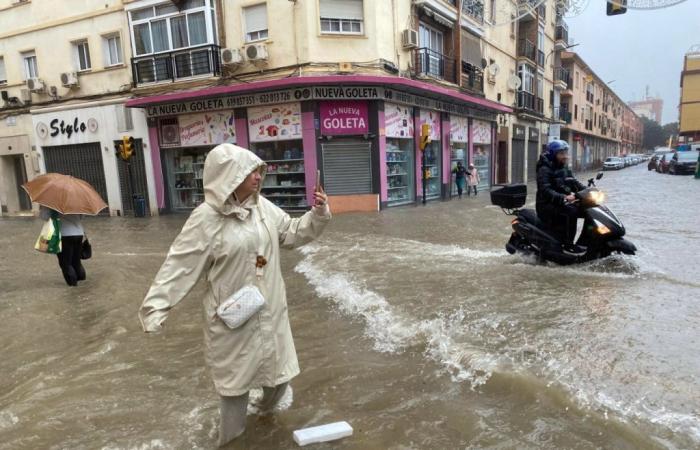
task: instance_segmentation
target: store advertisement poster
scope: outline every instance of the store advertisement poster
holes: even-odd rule
[[[360,135],[369,133],[368,118],[368,103],[364,101],[340,100],[342,101],[329,101],[320,103],[320,113],[321,131],[323,135]]]
[[[300,103],[291,103],[271,106],[248,108],[248,125],[250,142],[260,142],[302,139],[301,110]]]
[[[451,142],[457,142],[464,143],[468,142],[468,118],[460,116],[452,115],[450,117],[450,138]]]
[[[182,115],[178,119],[180,134],[180,141],[182,146],[217,145],[223,143],[236,143],[234,116],[233,111],[216,111],[210,113]]]
[[[422,125],[426,123],[431,125],[431,140],[437,141],[441,141],[440,113],[435,111],[427,110],[421,110],[419,116],[419,122],[422,129]]]
[[[491,124],[492,123],[478,120],[474,120],[472,124],[472,142],[476,144],[490,144],[492,140],[491,131]]]
[[[386,137],[393,138],[403,138],[412,139],[414,136],[414,131],[413,108],[411,107],[389,103],[385,103],[385,131]]]

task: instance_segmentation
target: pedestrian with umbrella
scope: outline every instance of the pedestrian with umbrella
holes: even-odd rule
[[[26,183],[22,186],[33,201],[41,205],[40,216],[43,220],[49,220],[58,225],[56,232],[60,233],[61,245],[57,254],[58,262],[66,282],[70,286],[76,286],[78,282],[86,279],[86,272],[80,259],[88,259],[91,255],[91,247],[85,236],[82,220],[82,215],[96,215],[107,206],[105,202],[90,184],[83,180],[67,175],[55,173],[49,173],[38,177]]]

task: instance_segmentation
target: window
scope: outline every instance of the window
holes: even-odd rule
[[[443,33],[420,22],[419,29],[419,46],[426,50],[421,50],[421,63],[423,72],[438,77],[444,76],[444,67],[443,48],[444,38]]]
[[[105,65],[106,67],[118,65],[123,63],[123,59],[120,36],[117,33],[116,35],[103,36],[103,45],[105,61]]]
[[[493,25],[496,21],[496,0],[490,0],[490,7],[489,20]]]
[[[6,72],[4,61],[4,57],[0,56],[0,84],[4,84],[7,83]]]
[[[544,78],[542,74],[538,74],[537,79],[537,97],[541,99],[545,98],[544,97]]]
[[[209,43],[212,44],[216,42],[215,23],[215,16],[213,12],[212,0],[188,0],[183,2],[179,10],[170,2],[146,8],[130,11],[130,19],[133,36],[133,49],[136,56],[146,55],[193,47]],[[211,11],[208,16],[206,7],[210,7]],[[120,43],[118,38],[116,44]]]
[[[577,120],[578,118],[578,105],[574,105],[574,119]]]
[[[521,64],[519,68],[519,76],[522,82],[520,90],[533,94],[535,91],[535,83],[534,79],[535,79],[534,69],[530,66],[526,64]]]
[[[38,68],[37,59],[34,51],[30,51],[22,53],[22,57],[25,71],[25,80],[31,78],[38,78]]]
[[[91,64],[89,50],[89,46],[87,40],[75,42],[73,44],[74,53],[75,57],[76,67],[78,71],[86,71],[91,69]]]
[[[268,37],[267,12],[266,3],[256,5],[244,8],[243,10],[245,26],[245,38],[246,42],[252,42],[267,39]]]
[[[320,0],[320,12],[321,32],[327,34],[363,34],[363,0]]]
[[[578,89],[579,85],[579,73],[577,70],[575,73],[575,88]]]
[[[539,51],[544,51],[544,41],[545,43],[544,35],[545,37],[544,30],[544,29],[541,25],[538,29],[537,46]]]

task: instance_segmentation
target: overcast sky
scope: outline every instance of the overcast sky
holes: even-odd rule
[[[684,55],[693,44],[700,44],[700,0],[688,0],[678,5],[658,10],[628,10],[626,14],[608,17],[605,13],[605,0],[589,0],[588,7],[581,15],[567,19],[571,36],[578,46],[573,48],[604,81],[616,80],[609,86],[625,101],[641,99],[648,84],[651,96],[659,95],[664,101],[662,120],[663,124],[677,121],[680,89],[680,74],[682,70]]]

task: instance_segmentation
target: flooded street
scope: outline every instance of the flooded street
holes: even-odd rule
[[[540,266],[503,250],[510,233],[510,218],[489,203],[487,196],[372,213],[336,216],[321,240],[300,250],[284,252],[283,269],[288,288],[290,317],[302,372],[293,382],[294,403],[270,422],[249,418],[247,435],[230,448],[297,449],[291,435],[294,429],[345,419],[356,429],[353,438],[313,448],[366,449],[436,449],[469,448],[520,449],[684,449],[700,447],[700,212],[700,181],[646,171],[646,164],[607,174],[597,185],[608,195],[608,205],[627,226],[628,237],[640,250],[636,257],[615,257],[577,267]],[[202,283],[174,310],[160,335],[144,335],[135,314],[185,216],[167,216],[150,219],[104,218],[85,220],[95,256],[86,265],[89,280],[76,288],[66,287],[54,258],[31,249],[42,223],[33,219],[0,219],[0,336],[3,346],[0,362],[0,449],[214,449],[218,422],[218,399],[204,364],[201,324]],[[528,198],[534,205],[533,188]]]

